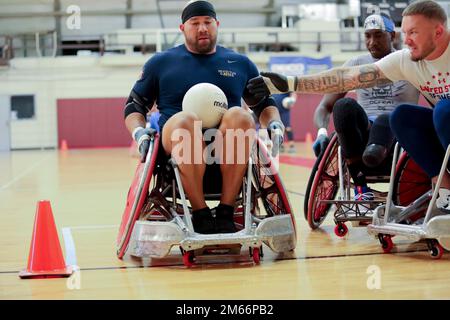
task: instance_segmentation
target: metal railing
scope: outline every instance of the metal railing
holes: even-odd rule
[[[0,49],[2,53],[2,59],[8,60],[17,57],[29,57],[56,56],[57,44],[57,34],[53,31],[45,31],[43,32],[27,33],[15,35],[0,35]]]
[[[78,50],[90,50],[98,52],[102,56],[105,51],[104,41],[103,37],[98,37],[95,39],[90,39],[92,43],[84,43],[81,37],[78,41],[76,37],[67,42],[74,42],[72,43],[66,43],[59,41],[58,36],[56,31],[42,31],[40,32],[19,34],[15,35],[0,35],[0,59],[9,60],[15,57],[55,57],[58,55],[62,55],[62,50],[73,50],[74,53]]]
[[[234,48],[243,53],[255,51],[293,51],[312,50],[318,52],[323,52],[328,47],[335,51],[359,51],[364,50],[363,43],[363,32],[356,30],[328,31],[301,31],[297,29],[275,28],[261,28],[219,29],[218,43],[224,46]],[[182,43],[184,40],[183,36],[178,29],[156,29],[150,30],[129,29],[125,30],[120,30],[111,34],[104,35],[105,47],[106,51],[111,50],[129,50],[139,48],[144,52],[149,52],[144,48],[150,48],[150,52],[154,51],[158,52]]]
[[[0,57],[6,60],[16,57],[35,57],[67,55],[67,50],[71,50],[71,55],[76,55],[78,50],[90,50],[102,55],[108,52],[122,54],[128,54],[134,52],[150,53],[164,50],[184,42],[184,37],[178,29],[126,29],[93,38],[88,41],[84,38],[76,38],[66,39],[72,41],[59,41],[57,33],[53,31],[48,31],[16,35],[0,35]],[[295,52],[310,51],[330,54],[338,52],[357,51],[365,50],[363,32],[358,30],[324,31],[302,31],[292,28],[262,28],[219,29],[218,43],[226,47],[234,49],[244,54],[258,51],[271,52],[290,51]]]

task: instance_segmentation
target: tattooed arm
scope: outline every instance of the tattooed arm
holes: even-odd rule
[[[360,88],[368,88],[386,84],[390,82],[382,73],[376,65],[372,64],[360,65],[362,66],[336,68],[314,75],[299,77],[297,77],[297,84],[296,91],[300,92],[319,93],[341,93]]]
[[[367,64],[359,66],[334,68],[317,74],[311,75],[292,77],[270,72],[261,72],[261,76],[250,80],[248,87],[249,91],[256,96],[266,96],[273,94],[294,91],[301,93],[341,93],[360,88],[367,88],[386,84],[391,82],[381,71],[375,64]]]

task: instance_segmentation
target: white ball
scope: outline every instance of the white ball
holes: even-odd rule
[[[210,83],[200,83],[191,87],[186,93],[182,102],[182,107],[183,111],[189,111],[196,114],[202,122],[202,128],[212,128],[217,126],[220,122],[224,113],[225,113],[228,108],[228,104],[227,99],[223,91],[218,87]]]
[[[289,109],[293,106],[296,101],[295,98],[291,97],[285,97],[282,101],[282,105],[284,108]]]

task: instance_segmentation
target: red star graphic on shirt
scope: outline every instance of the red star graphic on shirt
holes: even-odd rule
[[[433,75],[432,78],[435,79],[437,77]]]
[[[449,72],[446,72],[446,75],[449,76],[450,74]]]
[[[443,74],[440,72],[439,71],[438,76],[441,76]]]
[[[427,80],[427,85],[430,85],[432,83],[428,81]]]

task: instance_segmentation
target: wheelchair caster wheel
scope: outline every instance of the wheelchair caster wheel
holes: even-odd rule
[[[195,262],[194,253],[193,251],[185,251],[183,254],[183,262],[186,267],[191,267],[193,266]]]
[[[384,253],[390,253],[394,246],[392,239],[393,238],[389,235],[385,235],[381,234],[379,236],[379,240],[383,249]]]
[[[430,254],[433,259],[440,259],[442,256],[444,252],[444,250],[437,240],[430,240],[429,242],[428,240],[428,245]]]
[[[343,223],[339,223],[335,226],[334,230],[335,234],[339,237],[344,237],[348,232],[348,227]]]
[[[260,262],[260,248],[253,248],[252,251],[252,257],[255,264],[259,264]]]

